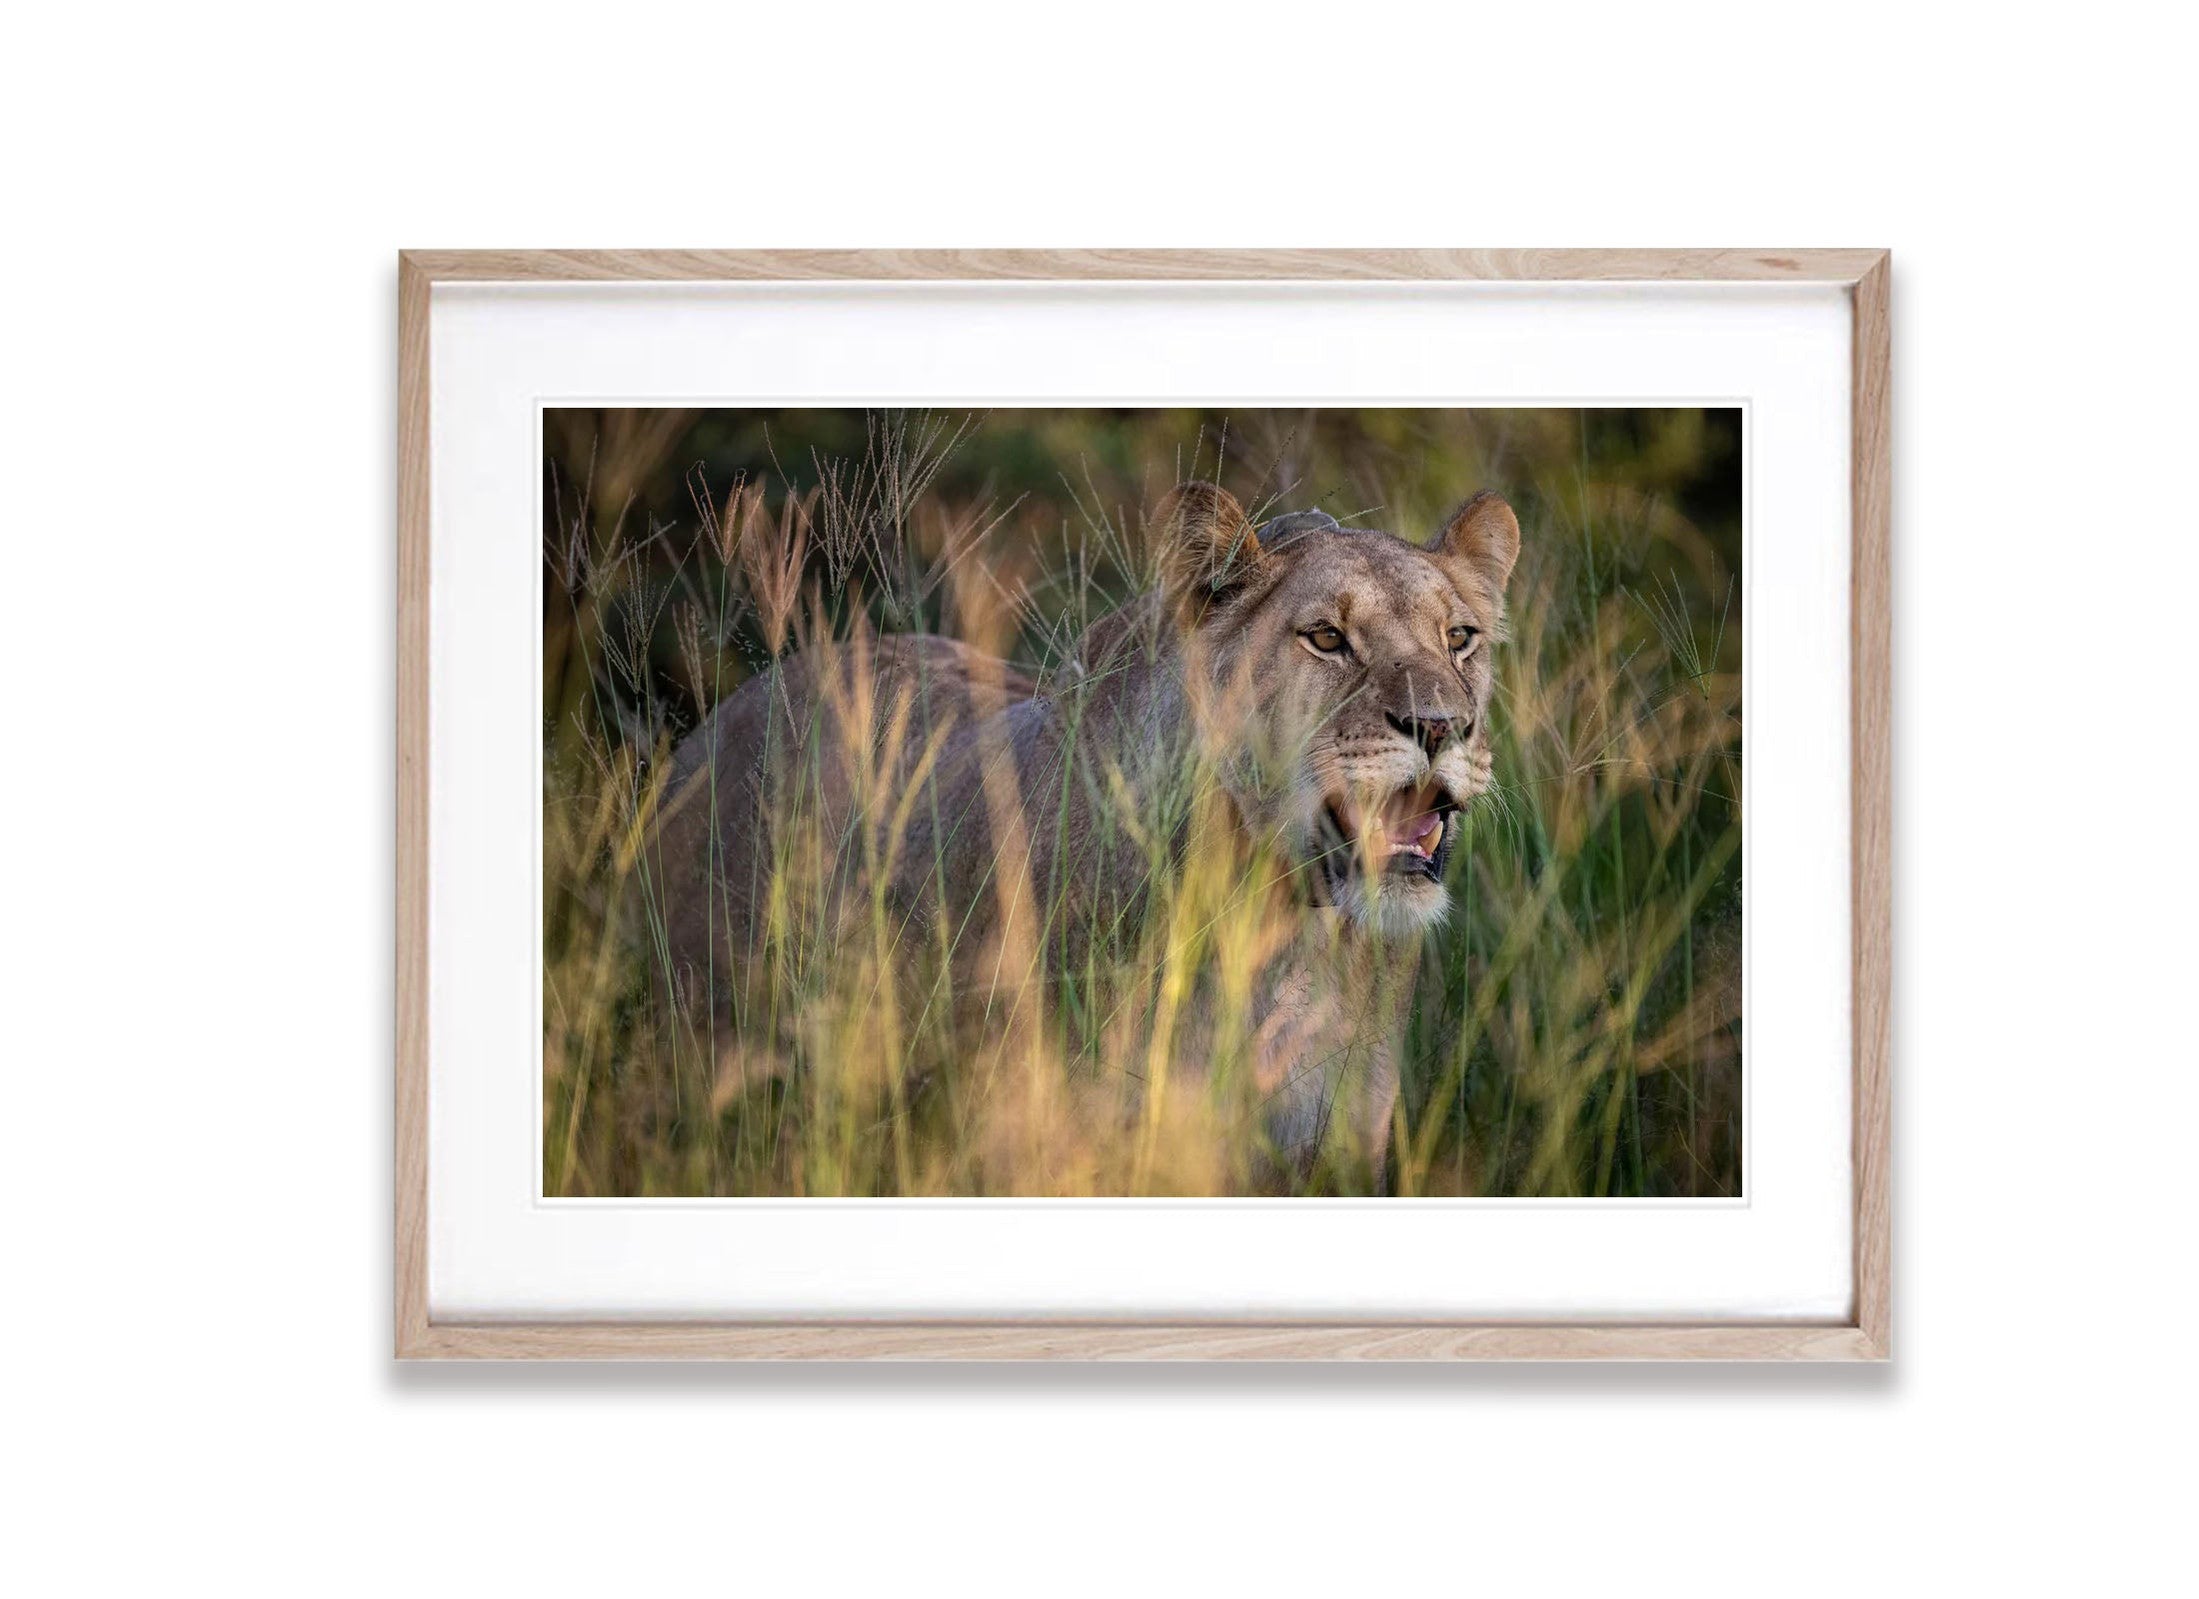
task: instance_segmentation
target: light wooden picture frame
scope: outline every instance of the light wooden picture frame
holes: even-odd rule
[[[395,1185],[395,1353],[401,1358],[658,1359],[1184,1359],[1885,1360],[1890,1353],[1889,1046],[1891,947],[1889,255],[1880,249],[1741,250],[405,251],[399,258]],[[1386,281],[1795,283],[1844,288],[1851,307],[1850,733],[1853,1299],[1848,1316],[1829,1322],[1382,1322],[1104,1321],[453,1322],[431,1318],[429,1300],[429,849],[430,295],[437,284],[770,281],[1380,282]]]

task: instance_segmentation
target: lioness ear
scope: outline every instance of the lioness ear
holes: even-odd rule
[[[1520,550],[1521,534],[1517,518],[1508,503],[1493,491],[1484,490],[1470,498],[1453,514],[1429,552],[1435,559],[1462,562],[1500,597]]]
[[[1244,581],[1262,564],[1263,556],[1252,521],[1236,499],[1216,484],[1190,481],[1171,490],[1157,509],[1154,526],[1163,581],[1171,594],[1197,608]]]

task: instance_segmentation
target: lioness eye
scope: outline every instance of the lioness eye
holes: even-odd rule
[[[1346,639],[1339,628],[1324,625],[1307,631],[1304,636],[1317,651],[1326,654],[1339,654],[1346,648]]]
[[[1478,636],[1478,629],[1465,625],[1456,625],[1447,630],[1450,646],[1454,652],[1463,653],[1469,649]]]

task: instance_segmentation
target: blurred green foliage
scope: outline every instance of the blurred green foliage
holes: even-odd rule
[[[1743,416],[1735,409],[1011,409],[966,413],[785,409],[692,411],[552,409],[545,416],[545,747],[550,811],[592,806],[606,748],[663,749],[772,653],[721,531],[737,489],[760,490],[768,507],[826,492],[889,431],[923,470],[907,497],[864,512],[881,524],[863,549],[810,548],[802,574],[828,613],[862,609],[878,627],[957,633],[951,586],[924,578],[958,550],[1010,594],[1020,630],[1006,652],[1042,671],[1085,621],[1135,587],[1135,530],[1168,487],[1193,477],[1218,481],[1259,516],[1310,508],[1421,540],[1468,494],[1495,487],[1519,512],[1525,543],[1510,595],[1513,638],[1498,659],[1497,790],[1476,807],[1453,881],[1455,915],[1427,950],[1404,1084],[1412,1191],[1487,1194],[1739,1194],[1741,1181],[1740,850]],[[685,1191],[711,1187],[713,1128],[659,1118],[644,1085],[591,1111],[560,1192]],[[547,962],[606,914],[587,865],[545,859]],[[687,609],[723,619],[712,631],[682,626],[678,594],[726,597]],[[554,1083],[551,1110],[578,1128],[582,1110]]]

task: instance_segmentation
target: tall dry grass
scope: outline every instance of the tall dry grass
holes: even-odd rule
[[[710,789],[673,798],[667,783],[674,743],[741,683],[788,657],[845,657],[897,632],[938,631],[1015,662],[1058,689],[1075,640],[1151,575],[1138,517],[1159,487],[1195,472],[1217,476],[1249,505],[1322,508],[1419,537],[1467,490],[1494,485],[1513,499],[1526,530],[1492,716],[1497,787],[1473,806],[1451,864],[1452,914],[1420,947],[1387,1180],[1394,1194],[1732,1194],[1740,1191],[1740,611],[1733,549],[1686,514],[1739,475],[1716,466],[1701,413],[1659,413],[1615,434],[1574,413],[1325,413],[1208,419],[1081,413],[781,417],[840,437],[792,460],[768,434],[749,471],[712,472],[738,415],[552,412],[546,472],[544,1182],[550,1194],[1101,1194],[1363,1191],[1366,1173],[1343,1161],[1297,1170],[1264,1148],[1251,980],[1277,936],[1265,899],[1289,864],[1225,828],[1211,780],[1187,768],[1168,818],[1121,805],[1107,816],[1143,854],[1147,894],[1100,939],[1072,948],[1062,902],[1078,885],[1027,878],[1010,828],[996,891],[1021,894],[1022,943],[1003,947],[975,1030],[945,983],[963,931],[941,916],[912,934],[878,889],[908,836],[937,742],[906,701],[841,702],[806,737],[842,739],[871,827],[837,832],[796,809],[765,871],[760,959],[742,992],[672,1005],[653,823],[666,803],[719,804]],[[1059,493],[1007,494],[957,464],[985,454],[1056,467]],[[988,795],[996,820],[1021,808]]]

